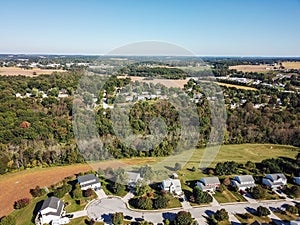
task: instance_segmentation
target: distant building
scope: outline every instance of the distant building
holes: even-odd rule
[[[78,183],[80,184],[81,190],[86,190],[90,188],[96,190],[101,188],[101,184],[99,178],[93,174],[86,174],[88,175],[80,176],[78,178]]]
[[[287,179],[284,174],[280,173],[277,173],[273,174],[267,174],[265,178],[263,178],[262,183],[272,188],[272,189],[275,188],[279,188],[285,186],[287,182]]]
[[[171,193],[175,193],[176,195],[180,195],[182,194],[181,183],[179,179],[175,179],[169,178],[166,180],[162,181],[161,188],[162,186],[162,189]]]
[[[39,212],[39,219],[41,224],[52,224],[60,220],[60,219],[65,213],[64,209],[63,211],[64,205],[64,204],[59,198],[55,197],[50,197],[44,201],[41,208]]]
[[[234,186],[238,188],[238,190],[243,190],[243,191],[247,189],[247,188],[256,187],[255,182],[252,175],[243,175],[239,176],[235,176],[231,181],[232,186]]]
[[[138,181],[143,179],[140,174],[141,173],[131,172],[126,172],[128,179],[128,183],[127,185],[131,187],[135,187],[137,182],[138,182]]]
[[[203,191],[208,191],[212,192],[216,191],[219,187],[220,186],[220,182],[218,177],[204,177],[206,178],[201,178],[200,182],[197,182],[197,186]]]

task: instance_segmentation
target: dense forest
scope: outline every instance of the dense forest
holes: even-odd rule
[[[12,76],[0,76],[0,173],[32,167],[77,163],[86,160],[102,160],[110,156],[117,158],[139,156],[166,156],[176,151],[177,146],[180,135],[180,126],[178,112],[167,100],[158,97],[136,102],[130,111],[129,120],[133,133],[143,137],[150,134],[149,126],[152,117],[160,117],[167,126],[167,135],[160,144],[148,151],[138,151],[129,147],[117,138],[111,119],[112,109],[103,107],[102,102],[112,103],[116,100],[116,96],[121,90],[125,90],[131,82],[129,78],[121,79],[111,75],[103,87],[94,82],[87,85],[93,94],[85,93],[81,101],[92,106],[86,113],[95,115],[97,128],[103,146],[94,147],[92,141],[83,156],[79,150],[74,137],[72,121],[74,93],[78,88],[78,84],[83,73],[81,69],[35,77]],[[223,143],[266,143],[287,144],[300,146],[300,97],[296,92],[284,92],[277,90],[265,88],[250,90],[222,87],[227,114],[227,126]],[[200,81],[190,80],[183,90],[195,101],[200,122],[198,147],[205,146],[208,140],[211,129],[211,113],[207,96]],[[156,93],[157,85],[142,83],[143,88],[139,90],[126,90],[126,92],[149,92]],[[160,72],[155,69],[152,73],[158,73],[161,77],[165,73],[170,75],[170,70]],[[184,75],[181,71],[174,70],[171,74],[180,77]],[[164,96],[167,87],[159,87],[161,91],[160,96]],[[223,70],[227,68],[219,66]],[[64,97],[59,96],[64,93]]]

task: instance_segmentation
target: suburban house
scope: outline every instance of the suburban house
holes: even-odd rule
[[[181,183],[179,179],[175,179],[169,178],[167,179],[162,181],[161,187],[162,189],[171,193],[175,193],[176,195],[180,195],[182,194]]]
[[[137,181],[138,181],[143,179],[140,174],[141,173],[131,172],[126,172],[128,179],[128,183],[127,185],[134,188],[136,185]]]
[[[203,191],[208,191],[212,192],[216,191],[217,188],[219,188],[220,184],[219,178],[217,177],[204,177],[206,178],[202,178],[201,177],[200,182],[197,182],[197,186]]]
[[[280,173],[277,173],[273,174],[267,174],[265,178],[263,178],[262,183],[272,188],[277,188],[285,186],[287,182],[287,179],[284,174]]]
[[[300,177],[294,177],[294,183],[298,184],[299,186],[300,184]]]
[[[40,222],[40,224],[53,224],[60,220],[61,218],[65,213],[64,209],[63,211],[64,205],[64,204],[59,198],[55,197],[50,197],[44,201],[40,210],[38,214],[38,218]]]
[[[232,186],[236,187],[239,189],[237,190],[242,190],[244,191],[249,188],[257,186],[255,184],[255,183],[254,179],[252,175],[241,175],[239,176],[235,176],[231,181]]]
[[[90,188],[96,190],[101,188],[101,184],[99,178],[93,174],[86,174],[88,175],[79,176],[78,179],[78,183],[80,184],[81,190],[86,190]]]

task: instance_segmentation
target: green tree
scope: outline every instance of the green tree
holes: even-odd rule
[[[270,210],[268,208],[261,206],[260,205],[257,209],[257,215],[261,217],[262,216],[266,216],[270,215]]]
[[[297,207],[292,205],[288,205],[286,208],[286,211],[290,213],[295,215],[298,214],[298,208]]]
[[[112,223],[115,225],[119,225],[123,224],[124,218],[124,216],[122,212],[117,212],[113,214],[112,215]]]
[[[142,209],[152,209],[152,205],[153,205],[152,199],[146,196],[142,197],[141,197],[137,199],[137,208]]]
[[[229,219],[229,217],[228,212],[224,209],[219,209],[221,210],[217,210],[215,214],[215,219],[218,221],[224,221]]]
[[[191,225],[193,221],[192,217],[190,212],[183,211],[179,211],[181,212],[178,212],[176,216],[174,221],[174,225]]]
[[[159,195],[155,200],[154,198],[153,204],[154,208],[158,209],[165,208],[166,208],[168,203],[168,199],[167,197],[163,195]]]
[[[254,187],[253,187],[249,189],[249,193],[251,194],[254,199],[260,199],[264,198],[266,194],[266,190],[260,186],[256,186]]]
[[[79,184],[78,183],[75,185],[75,189],[72,191],[72,195],[73,199],[79,199],[83,197],[83,194]]]
[[[195,186],[193,190],[193,193],[194,201],[199,204],[202,203],[209,203],[213,201],[212,196],[207,193],[208,192],[204,192],[197,186]]]

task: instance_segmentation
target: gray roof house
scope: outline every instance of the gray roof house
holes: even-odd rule
[[[218,177],[205,177],[200,179],[200,182],[197,182],[197,186],[203,191],[209,191],[213,192],[217,190],[216,189],[220,186],[220,181]]]
[[[231,181],[232,186],[234,186],[238,188],[238,190],[246,190],[247,188],[256,187],[255,182],[252,175],[242,175],[238,176],[235,176]]]
[[[64,203],[58,198],[53,196],[49,198],[44,201],[41,208],[39,212],[39,219],[42,225],[43,224],[49,224],[59,220],[65,212],[63,209],[64,207]]]
[[[101,188],[101,184],[99,178],[93,174],[86,174],[88,175],[79,176],[78,179],[78,183],[80,184],[81,190],[86,190],[90,188],[96,190]]]
[[[141,173],[131,172],[126,172],[128,178],[128,182],[127,185],[131,187],[135,187],[137,182],[138,181],[143,179],[140,174]]]
[[[272,188],[277,188],[285,186],[287,182],[287,179],[284,174],[280,173],[276,173],[272,174],[267,174],[265,178],[263,178],[262,183]]]
[[[180,195],[182,194],[181,183],[179,179],[175,179],[169,178],[165,180],[163,180],[161,185],[162,189],[171,193],[175,193],[176,195]]]

